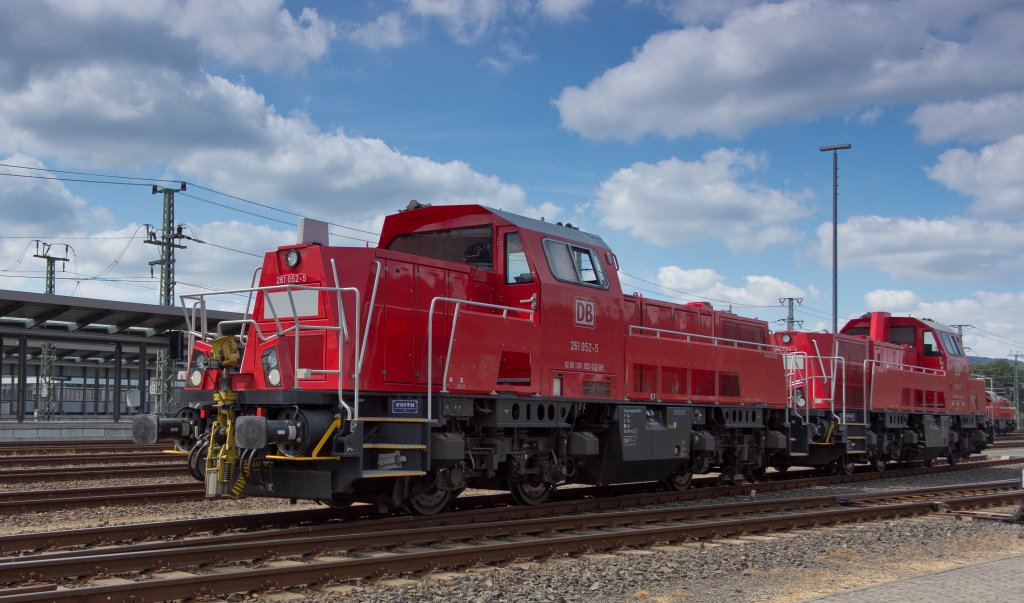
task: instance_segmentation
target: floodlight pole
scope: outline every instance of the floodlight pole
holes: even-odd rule
[[[832,299],[833,303],[832,314],[832,333],[838,332],[838,308],[837,275],[838,256],[837,251],[837,216],[838,182],[837,178],[838,174],[838,166],[837,151],[844,150],[852,148],[852,144],[839,144],[819,147],[821,152],[832,152],[833,158],[833,193],[832,197],[833,203],[832,228]]]

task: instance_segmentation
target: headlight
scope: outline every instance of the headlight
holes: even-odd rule
[[[188,382],[191,387],[200,387],[202,383],[205,372],[209,365],[209,359],[202,351],[194,350],[189,367]]]
[[[780,339],[781,339],[782,343],[787,344],[791,343],[792,341],[792,337],[791,335],[787,333],[788,334],[783,334]]]
[[[797,407],[802,408],[806,406],[806,402],[805,395],[803,388],[798,388],[794,390],[793,395],[794,402]]]
[[[261,358],[265,379],[268,384],[275,387],[281,385],[281,375],[279,367],[276,347],[269,347],[262,353]]]
[[[285,257],[285,261],[286,265],[290,268],[294,268],[298,265],[300,257],[299,250],[293,249],[288,251]]]

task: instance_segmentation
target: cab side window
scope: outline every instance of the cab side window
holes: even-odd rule
[[[594,250],[551,239],[544,239],[544,247],[549,266],[556,279],[563,281],[592,287],[607,288],[608,284],[599,255]]]
[[[962,349],[957,339],[952,333],[942,332],[941,335],[943,342],[945,348],[950,355],[957,356],[963,356],[964,354]]]
[[[922,332],[923,356],[940,356],[940,351],[933,332],[929,331]]]
[[[505,268],[506,273],[505,278],[506,284],[516,284],[533,282],[534,278],[518,233],[510,233],[506,235],[505,242],[506,257]]]

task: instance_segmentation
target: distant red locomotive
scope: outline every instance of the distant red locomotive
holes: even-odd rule
[[[810,465],[847,471],[856,462],[927,461],[943,454],[953,461],[984,447],[983,385],[971,379],[957,336],[937,323],[879,315],[849,323],[841,335],[786,332],[772,337],[765,322],[719,311],[704,303],[675,304],[622,294],[615,255],[599,237],[565,226],[479,206],[419,206],[388,216],[377,248],[328,247],[326,225],[309,221],[300,242],[268,253],[256,274],[245,319],[217,329],[237,329],[237,335],[208,332],[203,316],[210,294],[183,296],[192,334],[185,395],[191,406],[174,418],[136,417],[133,436],[140,443],[171,436],[190,451],[189,466],[206,484],[208,496],[247,495],[313,499],[337,506],[359,501],[436,513],[467,486],[506,489],[527,505],[546,500],[556,485],[569,482],[601,484],[659,479],[685,489],[693,474],[717,471],[728,481],[758,478],[771,466]]]
[[[945,456],[951,464],[981,449],[985,444],[984,380],[970,377],[970,367],[956,331],[932,321],[874,312],[849,322],[839,334],[786,332],[776,333],[775,341],[791,352],[789,365],[794,404],[793,420],[800,427],[790,455],[807,454],[802,464],[818,465],[833,464],[849,471],[853,462],[868,461],[881,470],[888,461],[923,461],[930,464],[937,456]]]
[[[984,412],[985,417],[990,421],[994,435],[1004,435],[1012,432],[1016,430],[1018,417],[1017,412],[1011,400],[993,391],[988,390],[985,397]]]

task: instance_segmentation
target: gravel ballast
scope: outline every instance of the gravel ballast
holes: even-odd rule
[[[392,602],[447,602],[492,603],[520,601],[556,602],[681,601],[721,602],[766,601],[795,602],[838,591],[1024,553],[1024,526],[988,521],[957,520],[949,516],[934,515],[920,518],[856,524],[778,533],[525,562],[497,567],[481,567],[428,575],[295,589],[286,592],[228,596],[228,600],[286,600]],[[314,507],[315,503],[301,502],[297,505],[274,499],[242,499],[95,508],[64,512],[8,515],[0,523],[0,534],[252,513]],[[752,496],[694,501],[689,504],[821,495],[836,495],[1021,478],[1019,465],[774,493],[757,493],[757,484],[751,484]],[[146,480],[112,480],[104,485],[146,484]]]

